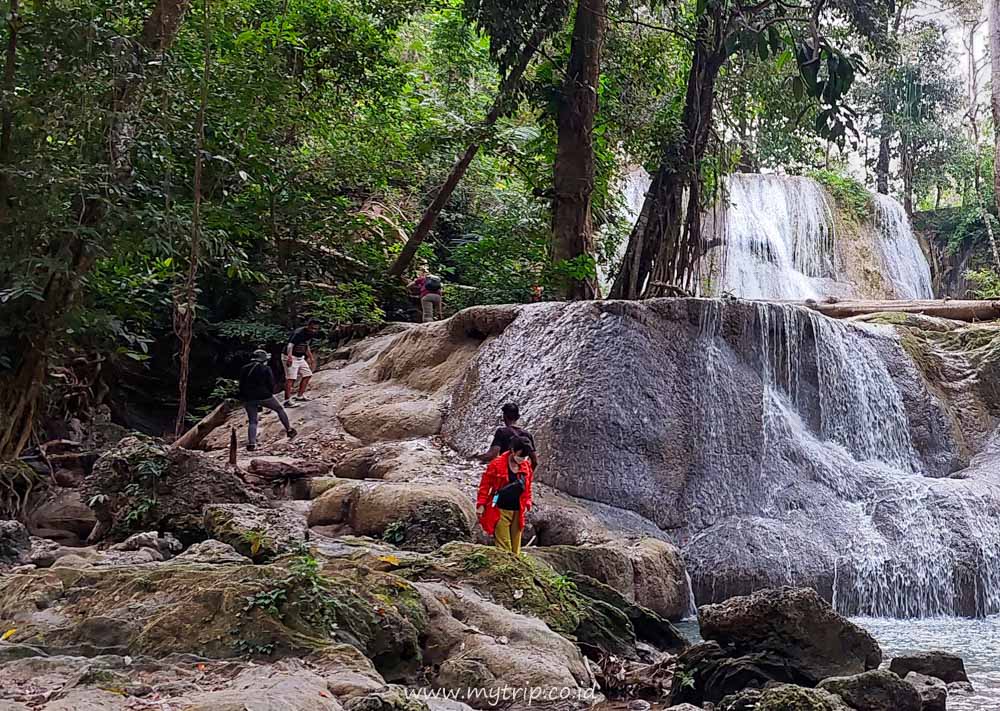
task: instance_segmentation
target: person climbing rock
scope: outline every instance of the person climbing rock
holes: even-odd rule
[[[247,413],[249,421],[247,451],[254,451],[256,446],[259,412],[261,407],[265,407],[277,413],[288,437],[293,438],[297,432],[291,427],[286,413],[274,395],[276,387],[274,375],[268,363],[269,355],[266,351],[259,349],[253,352],[253,360],[241,369],[239,380],[239,393]]]
[[[315,319],[310,319],[306,325],[295,330],[291,335],[285,350],[284,360],[285,370],[284,407],[294,407],[299,402],[304,402],[308,400],[305,394],[315,367],[315,360],[310,347],[311,340],[316,338],[319,332],[319,322]],[[298,393],[293,401],[292,393],[296,380],[298,380]]]
[[[490,447],[487,451],[477,457],[481,461],[489,462],[509,450],[512,440],[517,437],[524,439],[531,445],[531,462],[533,469],[538,467],[533,436],[526,430],[520,428],[517,424],[520,418],[519,406],[515,403],[506,403],[501,407],[503,426],[495,431]]]
[[[483,530],[494,537],[495,545],[516,555],[520,554],[522,533],[525,525],[525,516],[532,506],[532,485],[533,471],[531,463],[532,446],[528,440],[516,436],[509,442],[509,450],[492,460],[486,468],[479,486],[477,497],[477,514]]]
[[[422,322],[426,323],[443,317],[442,283],[440,277],[425,272],[407,286],[412,290],[419,291],[422,316]]]

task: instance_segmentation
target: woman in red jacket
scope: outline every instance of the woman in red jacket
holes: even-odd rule
[[[524,439],[515,436],[510,443],[510,450],[492,460],[488,466],[480,482],[477,499],[477,513],[483,530],[494,537],[496,546],[516,554],[520,553],[522,532],[525,524],[525,513],[532,507],[532,482],[533,472],[530,457],[533,447]]]

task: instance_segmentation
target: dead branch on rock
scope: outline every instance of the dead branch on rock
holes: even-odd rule
[[[190,429],[175,440],[171,446],[176,448],[197,449],[208,435],[226,422],[230,414],[239,404],[236,400],[228,399],[221,403],[207,415]]]

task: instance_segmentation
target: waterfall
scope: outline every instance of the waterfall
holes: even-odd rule
[[[712,569],[769,569],[766,584],[802,584],[801,556],[829,557],[833,605],[844,614],[907,617],[1000,612],[1000,524],[996,489],[977,483],[931,478],[915,449],[903,394],[891,373],[879,344],[897,339],[892,329],[836,321],[794,306],[752,303],[737,325],[726,321],[724,302],[708,302],[699,322],[700,374],[694,426],[700,434],[699,486],[690,489],[683,505],[699,512],[693,526],[694,559],[708,553]],[[733,385],[733,349],[746,354],[761,378],[761,396],[749,418],[734,416],[739,408],[746,410],[745,394]],[[721,598],[730,593],[709,572],[707,588]],[[734,534],[745,544],[724,550],[719,541]],[[761,422],[759,435],[753,434],[754,421]],[[802,509],[811,509],[807,522],[802,520]],[[768,549],[766,560],[757,545]],[[741,334],[734,345],[733,330]]]
[[[914,235],[908,218],[902,205],[896,200],[886,195],[873,194],[875,210],[874,222],[877,238],[876,242],[881,257],[883,272],[892,286],[895,297],[901,299],[928,299],[933,298],[930,269],[927,261]]]
[[[719,245],[710,255],[702,270],[708,272],[707,292],[717,294],[728,293],[749,299],[797,299],[816,298],[825,293],[824,280],[835,278],[836,270],[834,246],[835,234],[832,205],[821,187],[811,179],[791,176],[734,174],[726,178],[724,196],[707,221],[711,226],[710,241]]]
[[[871,220],[860,226],[849,220],[845,234],[838,233],[835,204],[825,189],[813,178],[768,174],[734,174],[727,177],[719,199],[703,216],[703,235],[708,247],[699,265],[699,293],[716,296],[726,294],[748,299],[804,300],[830,297],[849,298],[933,298],[930,270],[901,204],[887,196],[872,193],[873,215]],[[639,167],[626,171],[621,188],[630,220],[637,221],[651,177]],[[626,244],[619,245],[618,258],[623,256]]]

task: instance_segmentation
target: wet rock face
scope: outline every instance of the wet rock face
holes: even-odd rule
[[[957,436],[963,426],[915,364],[892,326],[852,325],[796,307],[696,299],[663,299],[638,303],[608,302],[527,305],[501,334],[481,345],[454,391],[442,431],[448,442],[467,455],[482,449],[502,403],[512,400],[521,404],[522,422],[540,444],[539,480],[583,499],[637,512],[670,533],[684,554],[698,602],[716,601],[764,587],[810,584],[847,613],[904,616],[987,613],[1000,607],[1000,600],[977,599],[969,590],[1000,589],[1000,488],[985,465],[948,479],[967,457]],[[991,462],[1000,467],[1000,449]]]
[[[749,596],[733,598],[727,602],[700,607],[699,616],[702,636],[736,653],[769,652],[784,660],[800,679],[814,685],[827,677],[856,674],[877,668],[881,662],[882,653],[878,644],[869,633],[839,615],[812,589],[783,588],[759,591]]]

